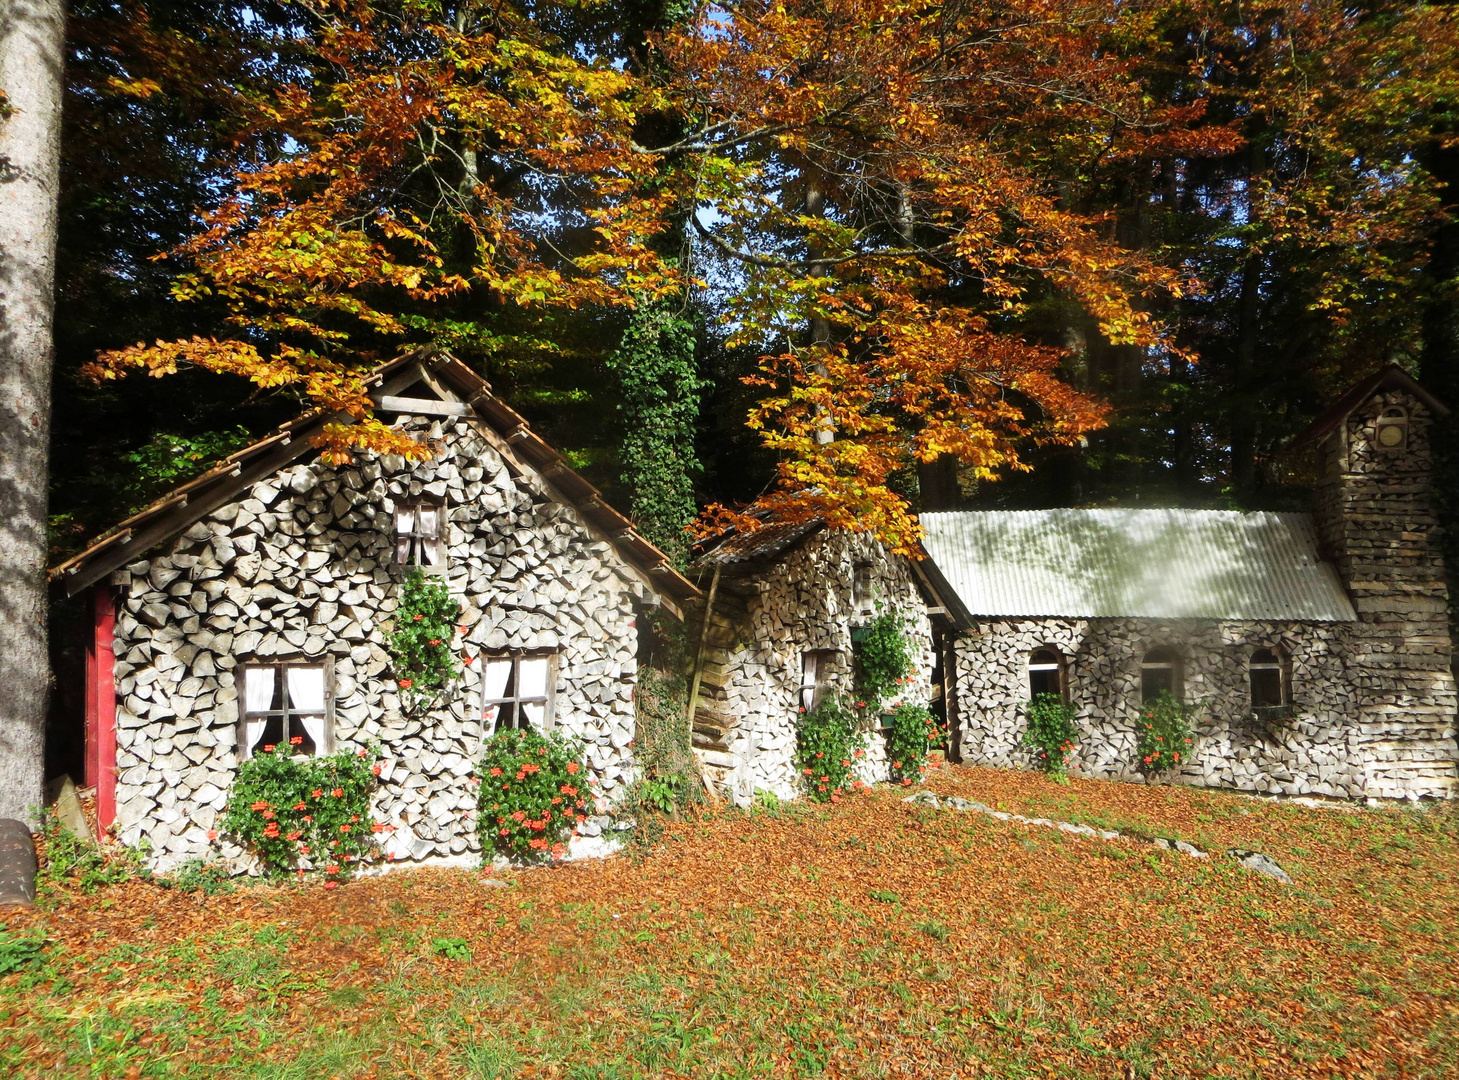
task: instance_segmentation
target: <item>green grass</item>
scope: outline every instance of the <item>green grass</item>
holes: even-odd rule
[[[1131,843],[1098,841],[903,804],[891,792],[833,807],[757,810],[672,828],[677,840],[641,858],[513,874],[512,890],[484,888],[466,871],[422,871],[354,882],[340,889],[248,887],[218,896],[133,882],[56,892],[52,908],[0,929],[0,1055],[4,1077],[291,1078],[438,1076],[455,1078],[858,1077],[985,1075],[1013,1077],[1395,1076],[1437,1080],[1459,1072],[1459,833],[1452,810],[1336,812],[1257,803],[1227,795],[1076,783],[1055,788],[970,770],[983,800],[1022,813],[1160,830],[1220,850],[1237,842],[1268,852],[1297,876],[1290,888],[1253,875],[1221,856],[1205,862]]]

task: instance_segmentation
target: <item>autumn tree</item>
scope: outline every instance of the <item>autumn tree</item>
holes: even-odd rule
[[[1295,269],[1294,301],[1334,326],[1357,323],[1407,281],[1422,248],[1412,227],[1430,208],[1394,130],[1422,95],[1420,79],[1383,77],[1424,61],[1413,49],[1382,52],[1379,24],[1409,27],[1419,8],[1265,4],[1233,13],[1218,5],[1042,0],[1013,8],[967,0],[934,8],[885,0],[810,0],[701,8],[686,24],[656,33],[651,57],[633,41],[663,14],[623,16],[631,31],[587,30],[582,8],[333,2],[290,10],[303,72],[247,99],[278,146],[241,139],[230,190],[172,255],[187,267],[173,285],[178,299],[219,305],[230,331],[112,351],[95,368],[100,377],[192,365],[298,390],[340,417],[325,438],[330,455],[358,446],[420,453],[371,418],[359,367],[409,341],[492,350],[553,345],[514,312],[650,309],[692,287],[725,320],[731,353],[761,357],[749,377],[758,398],[747,420],[778,462],[776,484],[753,508],[713,507],[702,530],[808,517],[873,532],[904,551],[916,541],[912,474],[955,459],[964,478],[982,482],[1027,470],[1045,448],[1075,445],[1108,420],[1095,346],[1136,386],[1153,370],[1188,380],[1203,369],[1230,374],[1222,430],[1199,437],[1231,447],[1232,472],[1243,473],[1260,436],[1238,430],[1277,260]],[[1194,230],[1160,233],[1149,209],[1190,221],[1192,200],[1211,208]],[[694,236],[689,252],[660,241],[684,227]],[[1063,332],[1036,324],[1057,307]],[[1175,428],[1198,442],[1191,414]]]
[[[780,458],[778,488],[759,501],[756,513],[824,519],[834,527],[871,529],[898,549],[908,550],[918,535],[898,475],[950,454],[979,480],[1026,468],[1031,446],[1074,442],[1103,422],[1103,405],[1063,377],[1064,348],[1028,339],[1015,323],[1049,286],[1087,313],[1106,340],[1159,357],[1176,350],[1144,303],[1183,292],[1182,275],[1109,235],[1105,213],[1079,206],[1056,183],[1068,160],[1100,162],[1109,169],[1159,151],[1191,155],[1226,152],[1240,141],[1229,126],[1203,123],[1206,99],[1153,103],[1126,40],[1147,30],[1146,14],[1126,6],[1056,1],[1017,6],[960,3],[933,8],[879,0],[832,0],[705,9],[694,31],[662,39],[661,48],[674,71],[689,132],[675,144],[656,148],[707,210],[694,217],[701,253],[722,265],[723,304],[741,342],[753,343],[765,357],[753,379],[763,394],[748,420]],[[753,527],[754,518],[717,506],[706,525]]]
[[[472,344],[484,351],[503,346],[495,327],[455,316],[462,297],[477,296],[498,307],[624,305],[677,289],[677,277],[646,244],[663,229],[666,198],[636,194],[654,162],[633,148],[633,77],[605,61],[583,61],[543,28],[551,12],[533,19],[508,5],[331,3],[303,9],[306,27],[292,42],[313,78],[271,87],[261,119],[288,145],[264,162],[241,154],[228,195],[207,212],[200,231],[169,253],[188,267],[173,284],[177,300],[222,303],[234,334],[145,343],[105,354],[91,372],[104,380],[137,369],[164,375],[186,366],[242,375],[262,387],[292,386],[339,419],[325,428],[324,451],[337,458],[360,446],[419,457],[425,449],[374,420],[359,377],[363,365],[408,343]]]

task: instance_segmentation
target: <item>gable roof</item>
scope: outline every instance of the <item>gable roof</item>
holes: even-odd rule
[[[1395,390],[1406,392],[1419,400],[1435,415],[1445,416],[1450,413],[1449,407],[1422,386],[1400,367],[1394,364],[1389,365],[1349,388],[1293,442],[1294,448],[1321,443],[1342,424],[1352,412],[1377,393]]]
[[[378,367],[365,379],[379,411],[473,418],[483,435],[517,476],[530,470],[540,476],[554,498],[576,509],[641,577],[652,593],[664,593],[671,607],[700,595],[698,588],[673,568],[667,556],[637,532],[632,522],[605,503],[600,492],[571,468],[559,454],[531,430],[524,418],[494,394],[485,379],[445,351],[415,350]],[[49,570],[51,583],[72,596],[158,545],[169,542],[199,520],[242,495],[245,490],[314,451],[310,437],[341,416],[316,407],[233,454],[208,471],[177,488],[103,534],[85,550]],[[401,398],[400,393],[423,383],[437,398]]]
[[[935,569],[959,602],[961,621],[979,617],[1113,617],[1352,621],[1357,617],[1332,565],[1320,560],[1314,526],[1306,514],[1159,509],[1041,510],[923,513],[924,547]]]

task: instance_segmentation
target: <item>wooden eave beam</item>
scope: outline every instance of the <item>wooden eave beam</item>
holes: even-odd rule
[[[473,411],[469,405],[458,401],[438,400],[388,395],[379,395],[376,399],[377,408],[381,411],[412,415],[458,418],[471,415]]]
[[[300,455],[307,448],[293,446],[292,440],[274,446],[273,451],[260,457],[234,474],[214,478],[228,481],[184,499],[164,512],[157,513],[144,527],[136,528],[129,538],[78,564],[74,573],[67,571],[63,581],[66,595],[74,595],[100,580],[128,561],[184,530],[208,514],[232,501],[245,489],[270,476]]]

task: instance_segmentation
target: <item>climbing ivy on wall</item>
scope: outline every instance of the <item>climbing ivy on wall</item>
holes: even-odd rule
[[[699,378],[695,357],[696,329],[693,321],[674,300],[641,304],[634,313],[619,346],[607,361],[619,379],[624,432],[620,448],[623,482],[631,489],[630,514],[643,534],[682,567],[689,544],[683,530],[698,512],[692,483],[700,468],[694,444],[700,392],[708,385]]]

